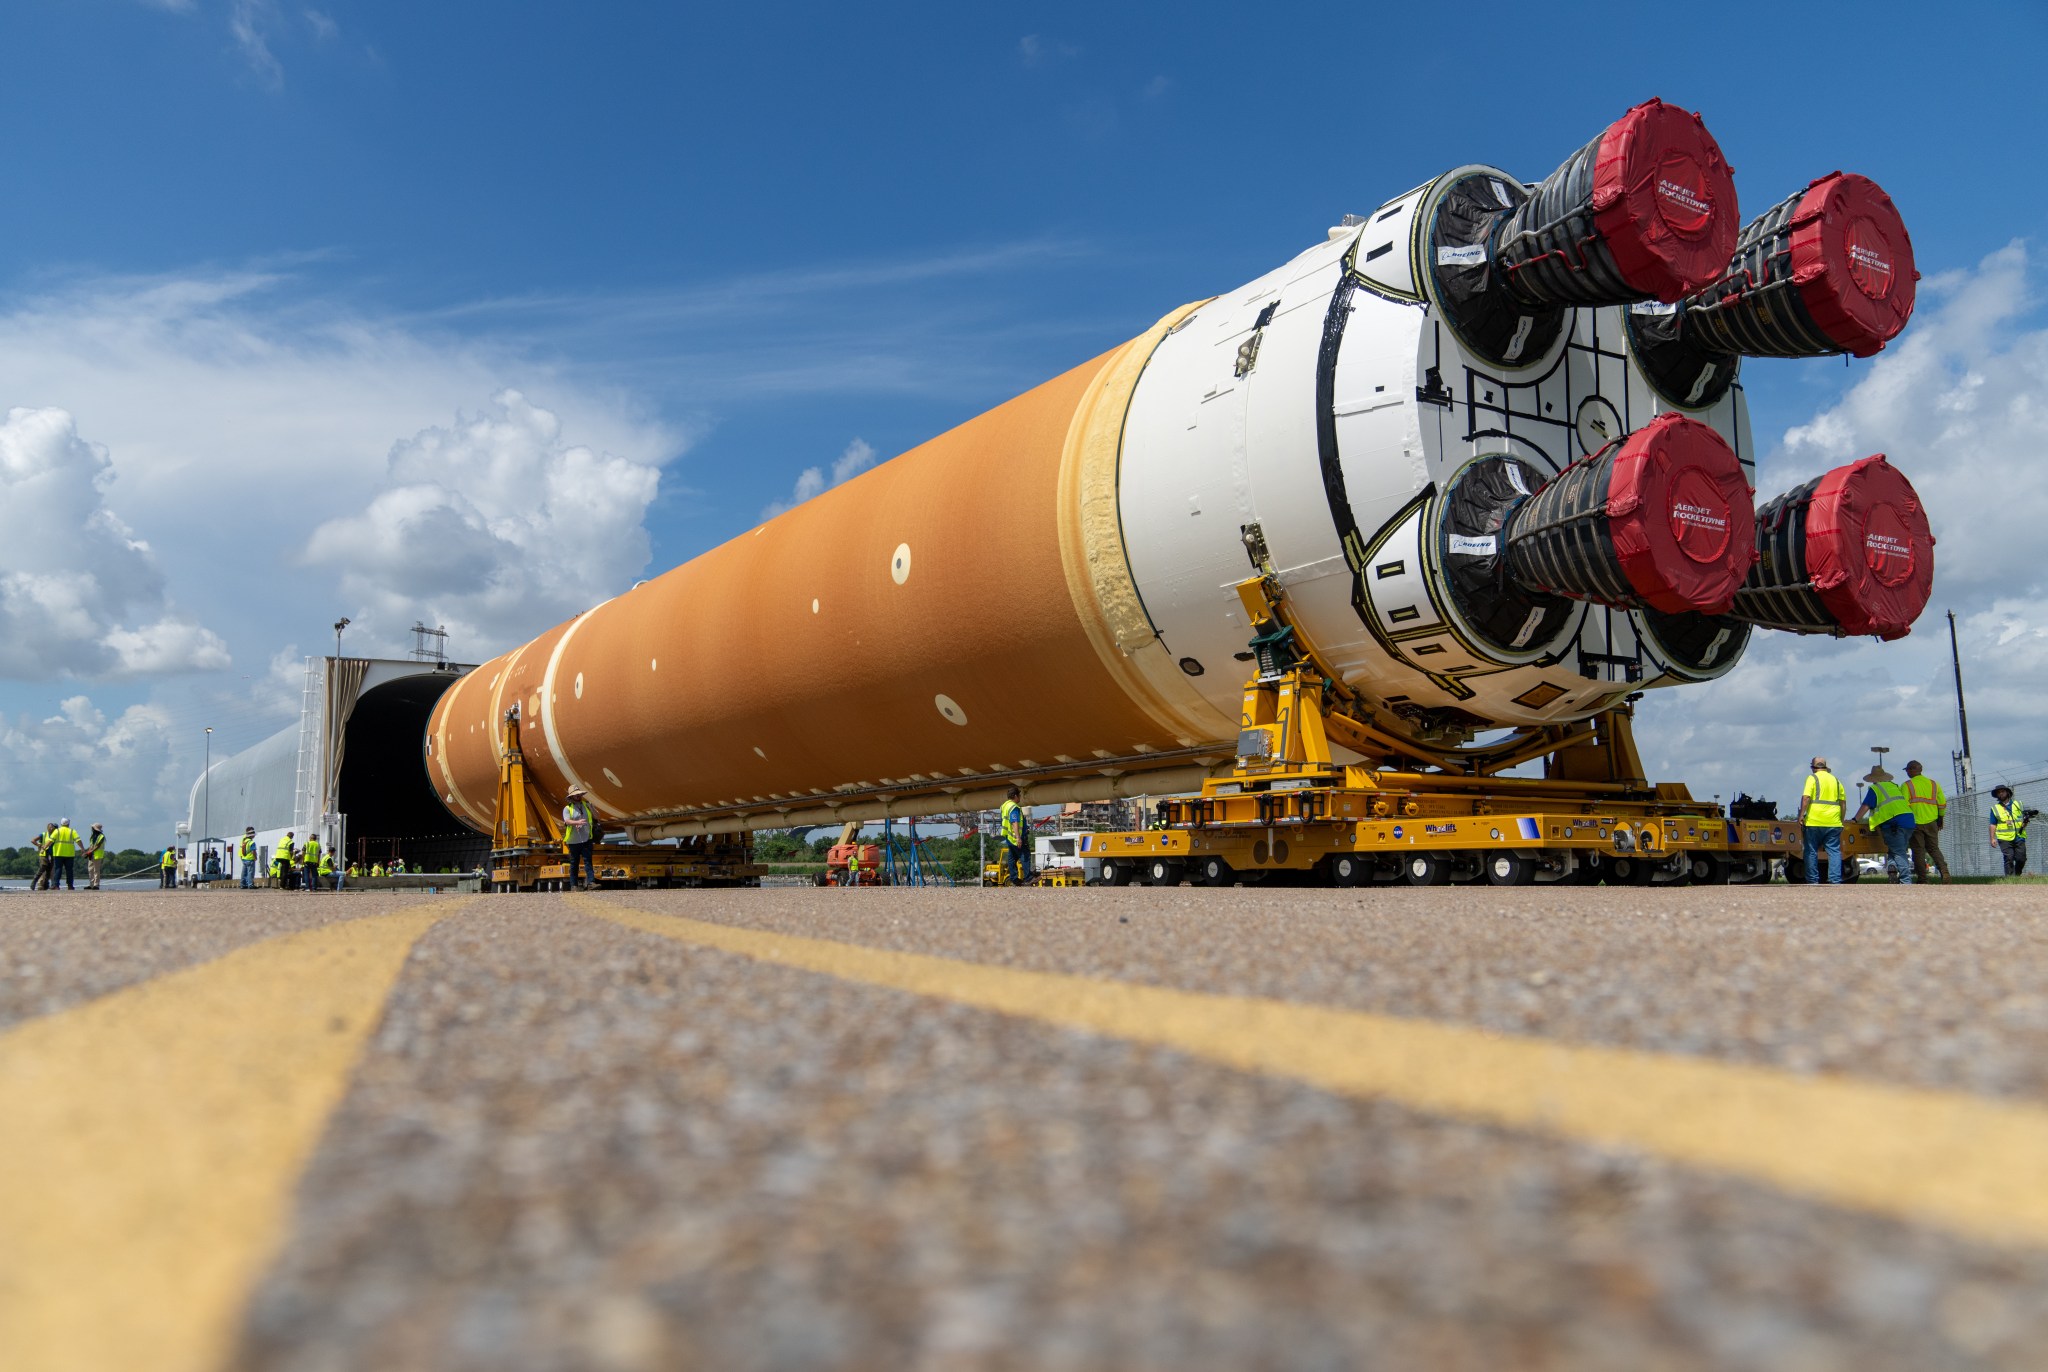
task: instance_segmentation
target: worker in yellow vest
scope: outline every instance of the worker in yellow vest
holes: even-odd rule
[[[320,890],[319,878],[322,849],[318,833],[310,834],[301,848],[299,857],[302,889],[310,892]]]
[[[279,888],[289,890],[295,887],[298,853],[294,831],[288,830],[281,840],[275,852],[273,864],[278,876]]]
[[[1869,788],[1852,820],[1861,822],[1867,815],[1872,829],[1884,842],[1887,852],[1885,863],[1888,881],[1910,885],[1913,879],[1910,859],[1911,837],[1915,824],[1912,808],[1904,787],[1879,763],[1862,779]]]
[[[1804,828],[1804,873],[1807,884],[1819,884],[1819,858],[1824,851],[1829,859],[1829,883],[1842,883],[1842,859],[1841,842],[1846,794],[1841,782],[1830,773],[1826,758],[1817,756],[1810,761],[1811,774],[1805,782],[1797,820]]]
[[[1946,799],[1943,789],[1937,780],[1923,774],[1922,764],[1917,760],[1907,762],[1905,787],[1915,821],[1911,849],[1914,880],[1927,882],[1929,862],[1939,870],[1942,882],[1950,881],[1950,872],[1939,844],[1939,834],[1945,823]]]
[[[2023,809],[2017,802],[2011,786],[1999,785],[1993,789],[1994,804],[1990,807],[1989,824],[1994,848],[2001,854],[2005,876],[2012,877],[2023,875],[2027,856],[2026,831],[2029,822],[2036,812]]]
[[[376,863],[371,866],[370,876],[377,878],[383,878],[386,874],[386,869],[382,863]]]
[[[176,889],[176,871],[177,853],[174,846],[167,846],[162,852],[160,860],[160,885],[162,889]]]
[[[101,825],[95,823],[91,828],[87,849],[89,890],[99,890],[105,857],[107,840]]]
[[[38,859],[37,872],[31,883],[31,891],[49,889],[53,857],[48,837],[56,827],[54,823],[49,823],[41,833],[33,837],[32,842]]]
[[[49,833],[48,847],[53,863],[50,889],[55,890],[60,880],[67,890],[75,890],[75,860],[80,840],[79,835],[71,827],[67,818],[60,819],[56,828]]]
[[[240,884],[243,889],[253,889],[257,873],[257,849],[256,832],[253,826],[248,826],[239,841],[237,855],[241,863]]]
[[[340,890],[340,885],[335,879],[335,871],[331,855],[323,851],[319,857],[317,869],[318,877],[323,884],[332,884],[335,890]]]
[[[1021,803],[1021,789],[1011,786],[999,812],[999,828],[1002,850],[998,869],[1007,884],[1020,885],[1026,883],[1029,866],[1025,848],[1027,818]]]

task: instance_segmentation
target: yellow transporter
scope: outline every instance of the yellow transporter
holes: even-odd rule
[[[497,827],[494,833],[488,889],[494,892],[544,892],[566,890],[571,878],[562,827],[550,802],[532,784],[519,743],[518,707],[506,712],[497,801]],[[749,833],[685,837],[673,846],[603,843],[593,845],[593,864],[598,885],[619,887],[756,886],[767,868],[752,862]]]
[[[1270,574],[1242,581],[1237,589],[1253,630],[1254,675],[1246,684],[1235,768],[1205,783],[1200,794],[1162,802],[1162,828],[1083,835],[1082,853],[1099,861],[1110,885],[1312,878],[1347,887],[1392,880],[1419,886],[1482,880],[1499,886],[1561,881],[1623,884],[1760,882],[1770,879],[1772,858],[1787,858],[1789,877],[1803,876],[1803,833],[1795,820],[1734,820],[1676,783],[1648,783],[1631,732],[1632,702],[1625,701],[1589,722],[1533,733],[1521,730],[1493,750],[1463,751],[1465,770],[1429,772],[1339,764],[1332,760],[1332,742],[1370,756],[1401,752],[1400,744],[1344,713],[1345,691],[1289,620],[1277,579]],[[1884,851],[1868,828],[1844,828],[1845,878],[1854,879],[1854,856]],[[1499,773],[1547,754],[1545,777],[1509,777]]]

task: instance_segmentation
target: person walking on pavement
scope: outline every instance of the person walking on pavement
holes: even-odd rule
[[[1950,881],[1950,872],[1939,844],[1939,834],[1945,822],[1946,801],[1945,792],[1937,780],[1923,774],[1922,764],[1916,759],[1906,763],[1906,791],[1915,821],[1911,847],[1913,876],[1916,881],[1927,882],[1929,862],[1939,870],[1943,883]]]
[[[1826,758],[1817,756],[1811,759],[1811,774],[1805,782],[1797,820],[1803,826],[1805,879],[1808,884],[1819,884],[1819,857],[1825,851],[1829,860],[1829,883],[1842,883],[1842,826],[1846,794],[1841,782],[1830,773]]]
[[[177,851],[174,845],[169,845],[163,851],[160,858],[160,888],[165,889],[176,889],[176,873]]]
[[[52,856],[49,844],[49,835],[55,828],[55,824],[46,824],[45,829],[31,839],[37,855],[37,869],[31,883],[31,892],[48,889],[52,867]]]
[[[312,893],[319,890],[319,876],[322,848],[318,833],[310,833],[300,851],[300,869],[302,889]]]
[[[257,851],[256,832],[253,826],[247,826],[238,843],[237,856],[241,864],[240,883],[242,889],[253,889],[257,874]]]
[[[1869,788],[1851,821],[1862,821],[1868,816],[1872,829],[1885,843],[1887,854],[1885,864],[1888,880],[1902,884],[1911,884],[1913,879],[1911,864],[1911,838],[1915,825],[1912,808],[1904,787],[1879,763],[1863,779]]]
[[[999,872],[1008,884],[1021,885],[1025,884],[1027,865],[1024,856],[1027,819],[1021,803],[1021,789],[1011,786],[999,812],[999,829],[1002,847]]]
[[[65,816],[51,832],[46,846],[53,863],[49,889],[56,889],[56,883],[61,880],[67,890],[75,890],[75,861],[80,838]]]
[[[1994,804],[1990,807],[1989,826],[1993,847],[2002,856],[2004,875],[2014,877],[2023,875],[2027,857],[2026,832],[2029,815],[2016,801],[2011,786],[2000,785],[1993,788]]]
[[[100,883],[105,858],[106,844],[106,837],[100,824],[95,823],[91,826],[88,846],[88,890],[97,891],[101,889]]]
[[[578,887],[579,864],[587,879],[580,889],[588,890],[595,887],[594,852],[595,819],[587,798],[587,791],[579,786],[568,791],[567,802],[562,810],[563,838],[569,854],[569,884],[572,889]]]

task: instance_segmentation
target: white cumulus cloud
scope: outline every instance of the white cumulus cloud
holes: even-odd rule
[[[228,666],[229,656],[222,639],[173,607],[153,550],[104,503],[113,472],[108,452],[81,439],[71,414],[56,408],[14,408],[0,422],[0,510],[4,510],[8,533],[0,542],[0,677],[33,680],[67,676],[99,678],[210,669]]]
[[[447,627],[459,643],[502,646],[544,625],[580,612],[628,585],[645,567],[651,553],[643,519],[659,488],[655,466],[565,442],[559,418],[507,389],[482,413],[422,431],[391,449],[386,484],[360,512],[328,521],[315,530],[305,553],[308,562],[338,571],[343,595],[360,604],[361,631],[392,640],[416,617]]]
[[[175,755],[170,718],[162,708],[148,704],[130,705],[111,719],[85,695],[64,698],[53,714],[39,719],[25,715],[0,720],[0,767],[4,767],[9,783],[0,793],[0,846],[21,847],[47,822],[68,816],[81,831],[94,822],[105,826],[112,848],[145,848],[170,840],[168,816],[181,812],[195,771]]]
[[[807,467],[799,475],[794,485],[791,500],[772,503],[761,511],[763,520],[771,518],[848,480],[875,465],[877,455],[873,447],[861,438],[855,437],[828,469],[822,466]]]

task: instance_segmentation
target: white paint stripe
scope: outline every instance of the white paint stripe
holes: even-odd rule
[[[587,798],[593,808],[614,819],[623,820],[626,813],[604,803],[577,771],[559,741],[554,714],[554,684],[560,662],[567,647],[584,623],[613,601],[607,600],[578,616],[556,645],[550,657],[541,687],[541,708],[544,733],[554,760],[571,787],[585,789]]]

